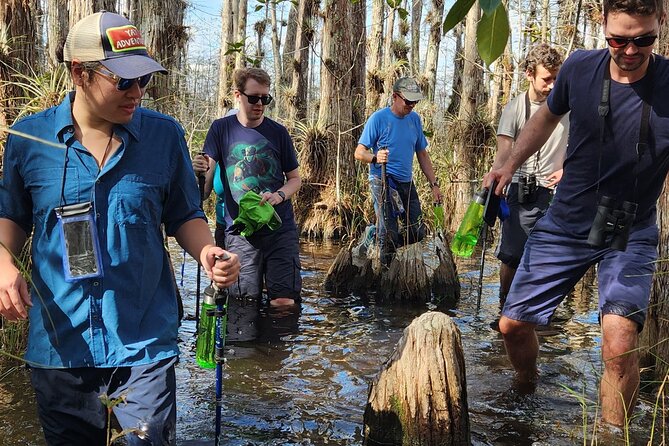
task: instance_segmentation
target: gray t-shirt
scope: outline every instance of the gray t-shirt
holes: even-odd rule
[[[540,151],[531,156],[514,174],[512,182],[518,182],[519,175],[535,174],[540,185],[545,186],[547,183],[546,178],[554,172],[562,168],[567,146],[569,122],[569,112],[562,117],[562,118],[549,138]],[[502,113],[498,126],[497,135],[507,136],[515,141],[525,123],[526,111],[526,93],[517,96],[506,105]],[[530,101],[530,115],[534,114],[540,107],[542,103]]]

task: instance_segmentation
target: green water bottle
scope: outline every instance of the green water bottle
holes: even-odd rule
[[[216,292],[210,284],[204,291],[204,298],[201,306],[199,326],[197,335],[196,350],[196,361],[202,368],[216,368],[215,350],[216,338],[216,319],[215,315],[216,307]],[[227,318],[227,313],[226,311],[221,324],[222,330],[221,336],[225,337],[225,330]]]
[[[461,257],[471,257],[478,240],[479,234],[483,221],[483,215],[485,199],[487,191],[484,189],[475,194],[471,202],[468,207],[463,219],[457,231],[452,240],[451,249],[454,254]]]
[[[445,217],[444,214],[443,204],[439,202],[435,202],[433,208],[434,224],[436,230],[443,229]]]

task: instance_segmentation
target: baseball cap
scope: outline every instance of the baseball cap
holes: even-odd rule
[[[408,77],[402,77],[395,82],[393,86],[393,91],[402,93],[402,96],[406,99],[410,101],[418,101],[424,99],[424,97],[419,86],[414,78]]]
[[[121,78],[132,79],[156,72],[167,74],[167,70],[149,56],[143,39],[138,29],[123,16],[110,12],[102,11],[85,17],[76,23],[70,30],[67,36],[63,52],[64,60],[70,62],[75,59],[83,62],[98,61],[109,70]]]

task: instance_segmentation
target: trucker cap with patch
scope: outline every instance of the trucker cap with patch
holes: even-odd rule
[[[75,24],[68,33],[63,52],[64,60],[69,62],[76,60],[83,62],[99,61],[102,65],[121,78],[132,79],[156,72],[167,74],[167,70],[149,56],[143,39],[138,29],[123,16],[109,12],[103,11],[85,17]]]
[[[424,97],[418,84],[414,78],[408,77],[402,77],[395,82],[393,86],[393,92],[400,92],[405,99],[409,101],[419,101],[425,98]]]

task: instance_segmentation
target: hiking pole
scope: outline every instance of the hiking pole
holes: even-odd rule
[[[198,265],[196,277],[196,298],[195,313],[196,329],[196,333],[198,332],[199,324],[199,319],[200,297],[201,287],[200,283],[201,279],[201,267],[198,259],[195,259],[198,261]],[[200,208],[202,208],[204,200],[205,176],[204,174],[198,174],[198,184],[200,203]]]
[[[379,225],[383,225],[383,230],[381,233],[381,237],[379,240],[379,255],[381,264],[384,264],[385,255],[385,251],[387,248],[386,243],[388,238],[387,233],[388,230],[386,216],[387,189],[386,162],[380,163],[381,169],[381,188],[382,198],[379,204],[380,208],[379,215],[380,220]],[[381,148],[378,150],[385,150],[385,148]],[[378,227],[377,228],[377,234],[379,234]]]
[[[485,255],[487,243],[487,231],[489,226],[494,227],[500,208],[500,197],[494,193],[497,186],[497,183],[494,179],[486,192],[485,207],[484,205],[482,227],[481,231],[483,240],[482,244],[482,248],[478,286],[477,305],[477,313],[480,309],[480,305],[482,293],[482,285],[485,260]]]
[[[487,242],[487,232],[488,224],[484,221],[482,225],[482,250],[480,264],[480,269],[478,283],[478,287],[477,302],[476,311],[479,312],[480,308],[482,293],[482,283],[484,271],[485,257],[486,248]]]
[[[216,284],[212,284],[215,291],[215,296],[216,308],[215,312],[216,322],[215,352],[216,368],[215,372],[216,376],[216,401],[215,424],[215,446],[219,445],[219,438],[221,433],[222,405],[222,370],[224,362],[224,356],[225,332],[227,324],[228,290],[219,288]],[[227,260],[230,257],[226,254],[223,258],[217,257],[217,259]]]

